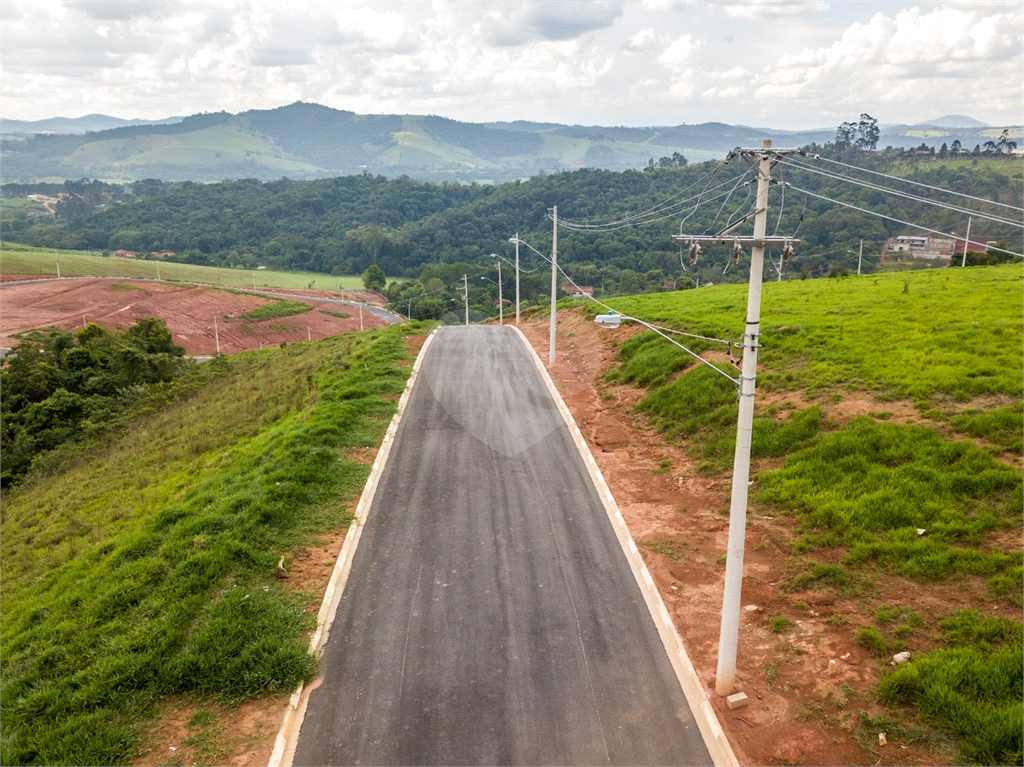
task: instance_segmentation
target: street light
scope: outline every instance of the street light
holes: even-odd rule
[[[501,272],[500,261],[497,262],[498,272],[498,281],[497,283],[489,278],[481,275],[480,278],[498,286],[499,298],[498,300],[499,304],[499,325],[503,327],[503,299],[502,295]]]
[[[555,266],[551,258],[539,251],[527,242],[519,238],[518,234],[508,241],[516,245],[516,267],[517,307],[517,327],[519,322],[519,278],[520,270],[518,265],[519,259],[519,255],[518,248],[519,244],[523,244],[545,261],[552,264],[553,271],[554,273]],[[539,267],[532,270],[521,270],[529,273],[536,271]],[[552,315],[554,312],[554,303],[552,306]]]

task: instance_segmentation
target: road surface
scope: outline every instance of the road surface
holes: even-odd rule
[[[297,765],[530,764],[712,764],[647,608],[581,456],[522,339],[508,327],[442,327],[427,350],[380,481],[324,653],[320,678],[313,683],[292,762]]]

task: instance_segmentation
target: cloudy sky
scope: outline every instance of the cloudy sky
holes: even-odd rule
[[[965,114],[995,125],[1024,123],[1024,11],[1020,0],[952,0],[914,3],[884,0],[518,0],[511,2],[456,0],[381,0],[374,2],[127,0],[0,0],[2,75],[0,115],[27,120],[95,113],[152,119],[208,111],[271,108],[302,100],[363,113],[435,114],[467,121],[527,120],[609,125],[660,125],[717,121],[780,128],[831,127],[866,110],[885,123],[915,123],[950,113]]]

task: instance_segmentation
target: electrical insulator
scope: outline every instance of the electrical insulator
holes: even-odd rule
[[[782,253],[782,267],[784,268],[788,265],[790,258],[793,254],[794,250],[792,243],[787,242],[784,247]]]
[[[696,243],[692,243],[690,247],[689,252],[689,265],[692,267],[696,265],[699,256],[701,252],[700,244]]]
[[[742,248],[738,239],[734,241],[732,254],[733,258],[733,265],[738,267],[740,255],[742,254]]]

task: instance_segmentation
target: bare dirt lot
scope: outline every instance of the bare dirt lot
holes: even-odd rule
[[[272,298],[231,290],[144,280],[74,278],[62,280],[8,286],[0,294],[0,346],[11,347],[17,344],[16,334],[49,327],[71,331],[90,321],[109,329],[125,329],[142,317],[159,317],[166,322],[175,342],[192,355],[216,354],[218,337],[221,352],[225,354],[267,346],[316,339],[361,329],[357,308],[324,302],[323,298],[338,300],[341,294],[334,291],[287,291],[290,298],[310,304],[311,310],[301,314],[262,320],[246,319],[244,314],[272,302]],[[384,322],[369,312],[363,311],[363,326],[367,329],[384,326]],[[346,291],[346,298],[362,298],[363,292]],[[14,281],[18,275],[5,275],[5,281]]]
[[[641,551],[741,764],[750,765],[941,765],[956,759],[955,749],[937,732],[902,740],[889,730],[886,745],[879,746],[879,727],[863,726],[862,717],[890,716],[875,702],[872,692],[889,659],[877,659],[853,642],[858,629],[871,624],[873,612],[884,605],[908,606],[924,616],[933,632],[935,619],[965,606],[1019,620],[1019,611],[991,599],[981,577],[925,586],[881,571],[865,571],[867,585],[855,596],[824,590],[787,594],[779,588],[799,562],[787,546],[795,537],[791,520],[751,506],[748,515],[738,659],[738,688],[750,698],[749,706],[730,712],[714,691],[731,476],[702,476],[682,445],[665,441],[633,407],[645,392],[628,385],[606,385],[601,374],[615,365],[616,346],[643,328],[596,329],[589,317],[566,311],[559,321],[557,356],[551,375],[582,431]],[[522,328],[543,361],[548,361],[548,321],[525,323]],[[860,411],[860,404],[817,400],[827,418],[841,424]],[[927,635],[915,638],[915,652],[931,650],[935,641]],[[780,465],[781,460],[754,462],[751,474]],[[838,553],[826,550],[813,555],[818,562],[838,558]],[[785,629],[774,632],[769,622],[783,615],[787,620]],[[902,403],[886,403],[886,409],[903,411]]]

